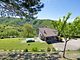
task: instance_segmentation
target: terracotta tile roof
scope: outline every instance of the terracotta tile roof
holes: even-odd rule
[[[53,29],[45,27],[41,27],[43,28],[39,28],[39,29],[44,36],[47,37],[54,36],[58,36],[53,32],[56,31],[58,32],[58,30]]]

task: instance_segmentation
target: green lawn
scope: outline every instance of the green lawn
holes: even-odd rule
[[[30,51],[32,47],[37,47],[39,49],[46,49],[47,46],[50,46],[52,49],[52,44],[43,43],[37,42],[30,42],[30,46],[28,46],[28,43],[21,43],[22,40],[26,40],[26,38],[7,38],[3,39],[0,39],[0,50],[4,49],[8,50],[12,49],[17,50],[23,50],[24,48],[28,48]],[[20,40],[19,41],[19,39],[20,39]]]

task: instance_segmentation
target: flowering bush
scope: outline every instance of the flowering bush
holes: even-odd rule
[[[62,41],[62,37],[58,36],[57,38],[59,39],[56,40],[61,41]]]
[[[46,48],[49,53],[51,50],[51,48],[49,46]]]

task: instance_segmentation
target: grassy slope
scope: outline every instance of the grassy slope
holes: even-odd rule
[[[0,50],[5,49],[9,50],[7,49],[12,49],[19,50],[17,49],[23,50],[24,48],[28,48],[30,51],[32,47],[37,47],[39,49],[44,48],[42,49],[46,49],[47,46],[53,47],[52,46],[50,43],[49,45],[46,43],[35,42],[31,42],[29,47],[28,44],[29,43],[21,43],[22,40],[26,40],[25,38],[6,38],[4,39],[0,39]],[[18,39],[22,39],[20,40]],[[14,42],[13,43],[13,41],[14,41]]]
[[[3,17],[5,18],[0,18],[0,24],[4,24],[5,25],[6,24],[11,25],[15,25],[19,27],[19,26],[22,27],[23,25],[28,23],[28,24],[32,25],[34,29],[38,29],[36,28],[44,26],[51,27],[52,27],[51,22],[51,20],[46,20],[48,19],[44,20],[38,20],[40,19],[36,20],[31,20],[28,22],[27,23],[26,19],[20,20],[22,19],[16,18],[9,18]],[[36,24],[32,24],[36,21],[38,22]]]

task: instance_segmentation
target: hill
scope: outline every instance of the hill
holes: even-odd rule
[[[46,26],[51,28],[52,27],[51,22],[51,20],[47,19],[42,20],[38,19],[34,20],[28,20],[24,19],[22,20],[18,18],[9,18],[3,17],[5,18],[0,18],[0,24],[9,25],[13,25],[17,27],[22,27],[23,25],[28,23],[28,24],[32,25],[34,29],[37,29],[39,27]]]

